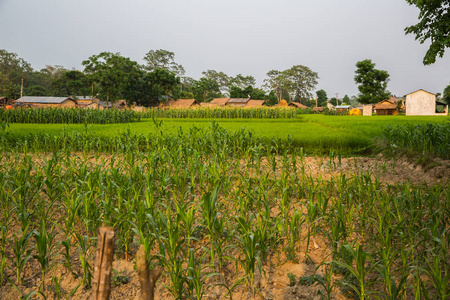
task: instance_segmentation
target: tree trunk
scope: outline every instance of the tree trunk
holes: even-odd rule
[[[137,253],[136,258],[136,265],[139,278],[141,286],[141,295],[139,300],[154,300],[154,290],[156,283],[162,272],[162,268],[157,268],[150,270],[147,262],[144,247],[145,246],[141,245]]]
[[[93,290],[92,294],[94,300],[108,300],[111,292],[111,282],[112,266],[114,250],[114,231],[112,227],[100,227],[99,231],[97,253],[94,269]]]

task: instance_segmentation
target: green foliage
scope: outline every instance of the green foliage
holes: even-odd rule
[[[249,86],[244,89],[239,88],[241,87],[236,86],[232,85],[234,86],[231,86],[230,95],[231,98],[249,98],[259,100],[265,100],[268,98],[263,90]]]
[[[141,116],[136,112],[129,110],[124,110],[106,109],[102,110],[84,109],[77,108],[71,109],[65,109],[57,108],[47,109],[43,108],[33,109],[16,108],[11,110],[0,110],[0,121],[8,123],[24,123],[47,124],[55,124],[59,123],[66,124],[104,124],[125,123],[139,121]]]
[[[418,155],[434,155],[446,159],[450,159],[450,123],[448,121],[442,124],[429,124],[421,125],[409,124],[401,126],[402,125],[389,125],[385,127],[382,138],[387,147],[388,151],[392,154],[400,154],[406,151],[409,151]]]
[[[442,96],[442,100],[448,104],[450,105],[450,83],[444,90]]]
[[[318,105],[319,107],[323,107],[327,105],[327,100],[328,100],[326,91],[323,90],[323,89],[316,91]],[[314,104],[315,106],[315,103]]]
[[[405,28],[405,34],[414,34],[417,41],[418,39],[421,44],[428,40],[431,42],[430,46],[423,59],[423,63],[427,65],[435,63],[437,55],[442,58],[446,48],[450,47],[450,38],[449,34],[450,30],[450,0],[429,0],[425,1],[421,0],[405,0],[411,5],[415,6],[420,10],[419,17],[419,23]]]
[[[375,69],[375,64],[369,59],[365,59],[367,60],[360,61],[356,63],[356,68],[354,80],[358,85],[359,94],[358,97],[358,101],[363,104],[377,103],[382,100],[390,98],[390,93],[386,90],[389,79],[389,75],[387,71]]]
[[[174,62],[174,58],[175,56],[174,52],[169,51],[161,49],[157,50],[151,50],[145,55],[144,60],[146,62],[145,69],[150,72],[153,72],[157,70],[163,70],[173,74],[177,76],[184,76],[185,72],[184,68],[180,65]]]

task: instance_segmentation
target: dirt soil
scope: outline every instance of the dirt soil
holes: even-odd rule
[[[319,292],[322,288],[317,282],[309,286],[297,284],[291,287],[288,273],[293,275],[297,278],[316,274],[323,275],[322,267],[318,267],[327,257],[329,253],[325,244],[319,237],[314,240],[309,253],[310,259],[306,263],[304,258],[306,245],[303,241],[297,251],[297,262],[288,261],[283,254],[276,254],[272,256],[268,265],[264,267],[265,274],[256,277],[255,282],[258,290],[253,297],[251,290],[243,284],[232,290],[232,299],[285,299],[289,300],[300,299],[321,299]],[[448,182],[450,178],[450,161],[435,159],[428,166],[419,165],[405,159],[384,159],[381,155],[376,157],[342,158],[340,162],[336,158],[333,163],[328,157],[305,157],[305,164],[313,176],[321,176],[325,178],[341,173],[350,174],[357,172],[369,172],[384,182],[391,184],[408,181],[412,183],[425,185]],[[91,291],[80,286],[82,270],[80,261],[77,255],[73,254],[73,268],[76,276],[72,275],[67,268],[63,266],[63,257],[58,257],[56,266],[47,273],[45,282],[47,299],[57,299],[55,288],[51,281],[54,276],[60,281],[62,295],[66,295],[72,291],[75,293],[72,299],[91,299]],[[113,266],[115,271],[114,282],[110,299],[139,299],[140,287],[139,281],[135,267],[134,257],[129,257],[127,261],[123,256],[116,254]],[[9,282],[0,287],[0,299],[18,299],[37,290],[40,285],[40,270],[37,262],[25,268],[25,281],[20,292]],[[170,280],[168,274],[163,274],[156,286],[156,299],[175,299],[163,285],[170,285]],[[202,299],[228,299],[227,290],[221,286],[217,285],[207,291]],[[349,299],[342,295],[337,287],[333,291],[332,299]],[[224,266],[226,275],[228,269],[232,275],[235,267],[234,263]],[[45,299],[36,293],[31,299]],[[221,283],[212,279],[209,283]],[[10,273],[9,277],[14,279],[14,274]],[[93,252],[92,261],[96,258]]]

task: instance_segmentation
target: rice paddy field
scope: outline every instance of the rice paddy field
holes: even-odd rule
[[[0,293],[0,299],[87,299],[91,297],[93,268],[99,226],[112,226],[115,232],[115,248],[111,299],[138,299],[140,287],[135,267],[136,252],[142,245],[151,268],[163,270],[156,286],[156,299],[448,299],[450,292],[449,248],[450,194],[450,123],[448,117],[374,117],[297,115],[289,118],[167,118],[149,119],[140,115],[131,122],[111,124],[37,124],[15,123],[0,119]]]

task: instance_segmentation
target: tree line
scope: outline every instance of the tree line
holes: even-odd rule
[[[59,65],[52,66],[48,65],[39,71],[34,70],[29,63],[16,54],[0,49],[0,96],[16,99],[20,97],[22,79],[23,81],[23,95],[40,96],[96,96],[108,102],[113,102],[120,99],[126,99],[129,104],[134,103],[145,106],[154,106],[171,99],[195,99],[200,102],[206,102],[218,97],[245,98],[268,100],[269,105],[277,104],[281,99],[298,102],[308,106],[326,106],[328,100],[334,105],[343,104],[376,103],[391,96],[386,87],[390,77],[387,71],[375,69],[375,63],[368,59],[356,63],[355,81],[358,85],[359,95],[350,97],[346,95],[341,99],[334,97],[328,98],[326,92],[322,89],[313,94],[319,78],[318,73],[303,65],[295,65],[283,71],[270,70],[261,87],[256,87],[256,79],[252,76],[239,74],[234,77],[215,70],[204,71],[201,78],[197,80],[187,76],[183,66],[175,62],[175,53],[160,49],[146,53],[143,66],[119,53],[104,52],[90,57],[82,62],[83,71],[67,69]],[[442,100],[450,102],[450,84],[442,94]]]
[[[262,87],[256,87],[256,79],[252,76],[239,74],[235,76],[230,76],[222,72],[211,70],[204,71],[201,78],[197,80],[187,76],[183,66],[175,62],[175,53],[165,50],[151,50],[145,56],[143,66],[119,53],[104,52],[91,56],[82,62],[83,71],[67,69],[60,65],[48,66],[38,71],[33,69],[29,63],[15,53],[11,53],[3,49],[0,53],[0,95],[15,99],[20,98],[21,84],[23,79],[23,95],[42,96],[96,96],[104,100],[113,102],[120,99],[125,99],[130,103],[147,106],[157,105],[171,98],[176,99],[183,98],[196,99],[201,102],[207,102],[216,97],[222,97],[264,99],[275,105],[283,97],[293,101],[308,102],[317,83],[318,75],[305,66],[298,65],[284,71],[271,70]]]

